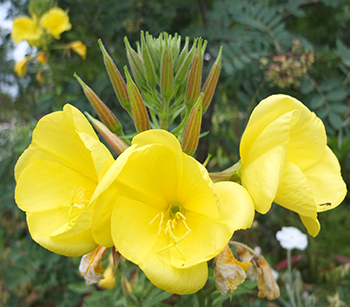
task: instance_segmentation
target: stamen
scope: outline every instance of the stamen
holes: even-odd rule
[[[158,253],[169,249],[173,247],[178,251],[182,260],[186,261],[185,256],[179,245],[192,231],[189,227],[186,222],[186,218],[184,214],[184,208],[179,204],[175,202],[172,202],[165,213],[162,212],[157,214],[149,223],[150,227],[154,221],[155,222],[158,217],[160,217],[158,235],[159,238],[163,230],[165,235],[168,234],[172,243],[159,250]],[[174,233],[173,229],[174,230],[178,224],[180,219],[187,231],[181,237],[177,237]],[[165,223],[165,228],[162,227],[163,223]]]

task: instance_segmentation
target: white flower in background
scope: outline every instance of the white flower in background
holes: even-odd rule
[[[282,230],[278,231],[276,234],[276,238],[279,242],[282,247],[287,250],[297,249],[301,250],[305,250],[308,244],[307,235],[303,233],[298,229],[294,227],[282,227]]]

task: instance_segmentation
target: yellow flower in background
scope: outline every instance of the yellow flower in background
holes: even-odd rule
[[[68,44],[68,48],[69,48],[73,50],[83,59],[87,58],[86,57],[87,49],[85,45],[80,41],[75,41]]]
[[[25,75],[27,70],[27,66],[30,59],[30,57],[25,57],[24,59],[15,63],[14,70],[19,77],[21,77]]]
[[[61,32],[62,33],[70,30],[72,26],[71,25],[69,21],[69,17],[67,13],[63,10],[60,8],[56,7],[51,9],[48,12],[44,13],[40,19],[40,26],[56,39],[60,39]]]
[[[45,52],[40,52],[38,56],[37,55],[37,60],[40,64],[45,65],[47,62],[47,58]]]
[[[338,206],[346,196],[346,186],[341,176],[339,163],[336,157],[327,145],[325,128],[321,120],[312,112],[300,102],[294,98],[284,95],[273,95],[260,102],[252,113],[241,141],[240,150],[242,166],[240,170],[242,185],[248,190],[254,201],[256,210],[261,213],[266,213],[270,208],[273,201],[282,206],[299,214],[302,221],[310,234],[315,237],[321,228],[317,219],[317,212],[328,210]]]
[[[116,248],[124,257],[140,266],[152,283],[164,290],[179,294],[189,294],[198,291],[206,283],[208,275],[207,261],[216,256],[226,246],[234,231],[250,227],[254,216],[254,205],[247,191],[241,186],[232,182],[222,182],[213,184],[204,166],[191,157],[183,153],[179,142],[172,134],[164,130],[150,130],[138,134],[133,140],[133,150],[116,179],[104,193],[108,195],[115,194],[115,202],[111,218],[111,233]],[[104,216],[103,206],[96,207],[94,216],[98,220]],[[123,158],[124,152],[118,159]]]
[[[40,43],[40,39],[43,33],[42,29],[39,26],[35,16],[32,18],[25,16],[20,16],[22,17],[15,18],[13,24],[13,28],[11,34],[12,40],[16,43],[18,43],[22,41],[27,40],[30,45],[33,46],[38,46]]]
[[[79,256],[89,253],[98,246],[92,235],[92,217],[96,198],[107,186],[100,183],[103,177],[105,184],[109,182],[104,176],[109,168],[115,161],[109,151],[99,140],[93,129],[81,112],[71,105],[65,105],[63,111],[55,112],[43,117],[38,123],[33,133],[33,139],[31,145],[20,157],[15,167],[15,177],[17,184],[15,194],[16,201],[19,208],[26,212],[29,230],[33,239],[42,246],[56,253],[68,256]],[[110,181],[114,179],[115,174],[109,173],[112,177]],[[96,226],[100,225],[97,220]]]

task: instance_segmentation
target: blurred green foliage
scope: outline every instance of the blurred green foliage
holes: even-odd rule
[[[61,257],[44,249],[33,242],[28,232],[24,214],[15,205],[13,192],[15,184],[13,171],[17,158],[30,143],[31,133],[37,120],[44,115],[61,108],[64,103],[71,103],[83,111],[95,114],[73,76],[75,71],[117,115],[127,133],[133,133],[133,126],[126,112],[119,106],[106,72],[97,42],[100,37],[121,71],[126,62],[123,38],[127,36],[133,48],[141,30],[148,31],[155,37],[164,31],[194,38],[200,36],[208,40],[208,52],[204,65],[205,77],[219,51],[219,46],[223,46],[222,71],[214,100],[203,121],[202,130],[211,132],[201,140],[196,157],[202,161],[211,153],[212,157],[208,166],[211,170],[221,170],[239,160],[238,144],[250,113],[259,101],[272,94],[279,93],[290,94],[303,102],[324,121],[329,138],[328,143],[339,159],[345,181],[350,185],[350,31],[350,0],[266,0],[260,1],[238,0],[167,0],[131,1],[61,0],[57,4],[68,11],[74,31],[63,33],[61,43],[80,40],[89,47],[85,61],[75,54],[63,54],[61,49],[53,52],[54,71],[44,71],[45,82],[41,85],[36,79],[37,66],[30,63],[26,77],[18,78],[13,71],[14,61],[6,55],[14,51],[9,32],[0,30],[0,162],[0,306],[199,306],[195,296],[180,296],[171,295],[152,286],[135,265],[122,261],[117,273],[117,287],[109,291],[85,285],[78,272],[79,259]],[[328,306],[327,296],[334,296],[337,291],[343,301],[350,302],[349,270],[343,265],[350,259],[350,206],[348,197],[339,208],[319,215],[322,229],[317,238],[309,238],[309,246],[306,252],[294,251],[304,257],[293,266],[301,271],[306,290],[316,295],[320,306]],[[251,230],[238,232],[234,238],[253,247],[260,246],[272,266],[285,259],[285,253],[275,239],[275,233],[284,225],[293,225],[305,231],[297,215],[275,205],[267,215],[257,215],[256,222]],[[266,299],[256,299],[255,284],[248,283],[232,296],[221,296],[216,290],[211,276],[202,294],[216,306],[267,306]],[[286,71],[298,71],[302,55],[314,54],[314,61],[308,69],[294,74],[292,79],[282,83]],[[28,0],[11,0],[9,19],[28,13]],[[12,88],[18,94],[8,94],[8,87]],[[287,65],[283,60],[293,57]],[[296,39],[300,47],[295,50]],[[283,273],[280,283],[283,289]]]

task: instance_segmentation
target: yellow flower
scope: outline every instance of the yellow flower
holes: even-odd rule
[[[65,31],[69,31],[72,27],[69,21],[69,18],[67,13],[63,10],[60,8],[56,7],[51,9],[50,10],[41,16],[40,21],[40,26],[43,28],[51,35],[56,39],[60,39],[60,35]]]
[[[27,69],[27,65],[30,59],[30,57],[25,57],[24,59],[20,61],[15,63],[14,70],[20,78],[26,74]]]
[[[273,95],[264,100],[254,109],[242,138],[240,147],[241,161],[242,165],[240,170],[242,185],[248,190],[254,201],[256,210],[261,213],[266,213],[270,208],[273,201],[282,206],[299,214],[302,221],[311,235],[316,236],[321,228],[317,219],[317,212],[328,210],[338,206],[346,195],[346,186],[341,176],[339,163],[336,157],[327,145],[326,133],[322,121],[299,101],[289,96],[283,95]]]
[[[115,161],[109,151],[99,140],[93,129],[81,112],[74,107],[67,104],[62,111],[52,113],[42,118],[38,123],[33,133],[33,139],[31,145],[20,157],[15,168],[15,176],[17,184],[15,196],[18,207],[26,212],[29,230],[34,240],[44,247],[59,254],[70,256],[79,256],[89,253],[99,245],[92,235],[92,227],[100,227],[99,221],[92,222],[93,210],[97,199],[105,200],[108,195],[103,198],[98,197],[115,177],[117,173],[109,173],[110,178],[106,178],[105,174],[111,165],[118,166],[121,160]]]
[[[69,44],[68,47],[69,48],[73,49],[82,59],[85,59],[86,57],[87,49],[85,45],[80,41],[74,41]]]
[[[242,284],[247,277],[246,272],[250,267],[251,263],[247,263],[241,262],[235,259],[229,246],[226,246],[220,254],[215,257],[215,261],[216,265],[214,271],[214,277],[216,284],[217,288],[223,296],[229,291],[232,293],[236,290],[238,285]]]
[[[208,276],[207,261],[219,254],[226,245],[235,230],[250,227],[253,221],[254,205],[247,191],[241,186],[232,182],[222,182],[213,184],[204,166],[191,157],[183,153],[179,142],[172,134],[164,130],[148,130],[137,135],[133,140],[133,150],[116,179],[104,193],[111,195],[115,193],[115,201],[111,218],[111,231],[115,247],[124,257],[140,266],[152,283],[169,292],[180,294],[194,293],[204,286]],[[107,211],[102,206],[96,207],[95,213],[96,219],[104,218],[104,214],[97,211]],[[105,236],[110,231],[104,227]],[[124,156],[124,152],[118,159]]]
[[[38,46],[40,43],[40,39],[43,33],[41,29],[38,24],[35,16],[32,18],[26,16],[22,16],[14,19],[12,32],[11,33],[12,40],[16,43],[18,43],[22,41],[27,40],[30,45],[33,46]]]
[[[40,52],[37,57],[37,60],[40,64],[45,65],[47,62],[47,58],[45,52]]]

